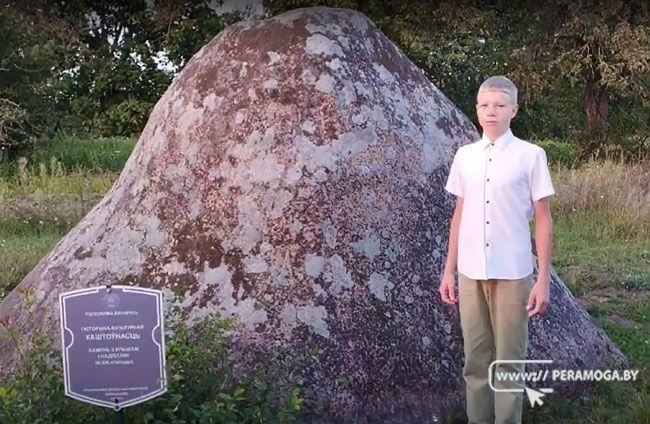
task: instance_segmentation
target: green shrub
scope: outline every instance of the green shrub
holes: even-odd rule
[[[570,143],[553,140],[541,140],[534,143],[536,144],[544,149],[546,153],[548,162],[550,166],[558,166],[573,167],[579,163],[579,152],[577,148]]]
[[[130,98],[108,109],[106,113],[99,116],[97,120],[97,127],[100,133],[105,136],[122,136],[129,137],[140,133],[146,123],[153,105],[152,103],[146,101]]]
[[[0,98],[0,162],[4,161],[12,155],[16,150],[20,149],[27,139],[27,134],[26,127],[28,124],[28,112],[17,104],[7,99]]]
[[[88,96],[79,96],[71,99],[67,110],[61,120],[60,126],[60,130],[68,134],[92,134],[97,135],[97,130],[95,127],[95,119],[96,111],[100,110],[101,106],[100,99],[95,98]]]
[[[164,395],[124,410],[125,422],[152,424],[221,423],[292,423],[302,416],[301,380],[292,378],[292,368],[273,361],[273,355],[268,358],[273,362],[250,372],[245,376],[237,378],[232,375],[233,364],[228,355],[230,340],[228,335],[234,327],[234,320],[223,320],[215,316],[208,318],[192,332],[176,313],[167,320],[166,342],[168,390]],[[29,349],[25,350],[10,322],[0,322],[20,353],[20,368],[13,377],[0,388],[0,423],[25,424],[49,423],[90,424],[111,422],[114,412],[109,409],[85,404],[64,396],[64,392],[60,352],[53,349],[50,340],[41,334],[34,335]],[[26,307],[34,303],[26,296]]]

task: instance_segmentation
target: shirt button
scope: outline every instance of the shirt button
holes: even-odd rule
[[[489,247],[489,243],[486,243],[486,247]]]
[[[491,181],[489,180],[491,179],[487,178],[487,182]]]
[[[489,160],[490,161],[492,161],[491,157]]]
[[[485,222],[488,224],[491,222],[487,221]]]
[[[491,202],[488,200],[485,202],[489,204]]]

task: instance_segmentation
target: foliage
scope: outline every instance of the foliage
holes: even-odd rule
[[[56,113],[53,113],[53,103],[49,95],[53,89],[50,66],[57,62],[61,50],[41,33],[37,31],[12,8],[4,6],[0,10],[0,32],[3,36],[3,41],[0,45],[0,143],[2,150],[0,160],[15,156],[32,136],[42,134],[56,119]]]
[[[602,0],[504,1],[469,0],[420,2],[413,0],[398,2],[382,0],[276,0],[263,2],[271,16],[294,8],[321,5],[354,9],[366,14],[469,118],[474,118],[475,93],[480,83],[489,75],[506,74],[520,87],[520,113],[512,125],[516,133],[526,139],[569,139],[579,147],[581,158],[619,154],[629,158],[641,158],[650,151],[648,131],[650,124],[650,14],[646,2],[640,0],[610,2]],[[14,150],[35,136],[50,136],[58,130],[71,135],[136,135],[142,129],[150,111],[172,79],[199,48],[240,17],[236,14],[219,15],[212,6],[222,3],[205,0],[172,0],[103,2],[98,0],[49,1],[32,0],[29,7],[23,2],[12,2],[0,11],[0,29],[6,36],[0,51],[0,98],[9,102],[0,107],[0,130]]]
[[[549,139],[550,140],[544,140],[538,141],[535,143],[544,149],[547,157],[547,161],[549,165],[554,166],[562,165],[568,167],[573,167],[577,165],[579,161],[578,156],[579,154],[575,146],[566,142]]]
[[[168,392],[148,402],[125,409],[126,421],[152,424],[211,423],[294,423],[302,414],[301,381],[290,378],[287,374],[290,368],[267,368],[250,372],[247,376],[235,378],[228,354],[231,333],[236,323],[232,320],[223,320],[216,316],[209,317],[192,332],[176,310],[167,319],[169,328],[166,334],[168,377]],[[10,380],[0,387],[0,423],[31,424],[49,422],[81,423],[88,424],[109,422],[113,414],[111,410],[80,403],[64,396],[60,352],[53,348],[50,338],[36,330],[28,348],[23,345],[10,320],[0,323],[20,355],[20,368]],[[32,311],[35,305],[31,294],[23,292],[27,311]],[[293,382],[287,389],[281,385],[289,380]]]
[[[426,48],[427,52],[426,69],[432,81],[444,92],[470,117],[475,117],[476,94],[481,83],[491,75],[506,73],[506,55],[509,41],[508,36],[511,30],[510,25],[499,17],[497,10],[468,2],[441,2],[439,6],[428,14],[421,17],[423,26],[428,29]],[[413,13],[421,13],[416,9]]]
[[[152,103],[140,100],[131,97],[120,103],[113,106],[106,111],[105,118],[100,120],[97,125],[100,133],[104,135],[121,136],[137,136],[143,129],[153,105]]]
[[[27,136],[25,126],[28,118],[28,114],[26,110],[10,100],[0,98],[0,161],[14,151],[16,147],[21,145]]]
[[[74,49],[78,58],[66,69],[58,69],[61,78],[63,105],[69,100],[72,114],[61,121],[61,129],[71,133],[92,133],[100,135],[133,135],[141,130],[153,104],[160,96],[171,80],[170,76],[157,67],[154,57],[161,44],[156,38],[145,1],[130,1],[109,3],[98,1],[83,1],[79,0],[51,6],[62,20],[75,28],[81,44]]]
[[[363,1],[331,1],[288,0],[267,2],[270,12],[277,14],[296,7],[323,5],[353,8],[367,14],[388,37],[399,46],[466,115],[473,119],[476,92],[481,82],[490,75],[504,74],[510,77],[520,89],[520,111],[512,126],[516,133],[527,139],[570,138],[578,148],[582,159],[595,155],[605,156],[615,151],[629,158],[640,158],[647,147],[650,108],[650,43],[648,39],[650,17],[646,3],[639,0],[612,2],[594,0],[537,2],[508,0],[497,2],[477,0],[419,2],[415,1],[394,2],[377,0]]]
[[[215,2],[194,0],[179,2],[162,0],[149,2],[143,0],[107,2],[94,0],[74,0],[70,1],[33,1],[30,8],[18,2],[6,6],[0,17],[0,29],[4,23],[9,34],[17,40],[12,47],[13,51],[23,45],[38,52],[39,80],[27,79],[23,76],[24,66],[10,61],[12,54],[0,51],[10,65],[0,69],[17,78],[4,80],[0,71],[0,99],[4,90],[14,90],[7,98],[20,104],[21,94],[40,87],[40,106],[49,118],[46,128],[36,132],[41,135],[61,130],[70,135],[136,136],[142,129],[153,106],[170,83],[174,72],[185,64],[196,51],[222,30],[226,23],[235,22],[237,15],[220,16],[208,6]],[[31,112],[34,107],[26,104],[25,109]]]
[[[550,68],[574,82],[581,84],[587,79],[593,79],[598,88],[622,94],[635,88],[638,76],[645,74],[650,70],[650,55],[648,18],[647,11],[637,2],[591,2],[559,1],[556,11],[562,6],[566,6],[569,14],[553,35],[555,51],[559,54],[550,61]]]
[[[631,130],[630,125],[634,126],[633,132],[641,131],[647,134],[647,117],[650,112],[650,104],[647,86],[650,75],[650,13],[647,2],[636,0],[626,2],[618,1],[583,0],[579,1],[556,0],[532,6],[528,12],[534,19],[528,19],[530,25],[526,42],[514,48],[511,55],[512,72],[518,80],[525,82],[529,99],[534,96],[562,98],[569,96],[553,89],[558,85],[568,85],[579,90],[582,105],[563,111],[576,115],[585,113],[582,131],[577,139],[584,156],[603,152],[602,145],[618,141]],[[625,153],[637,153],[639,145],[620,149]],[[513,18],[526,19],[520,10],[513,12]],[[612,123],[608,120],[614,112],[620,119]],[[633,120],[626,120],[625,116],[634,110]],[[577,97],[577,93],[571,90],[572,96]]]
[[[154,22],[163,46],[170,61],[176,69],[181,69],[196,52],[224,29],[228,25],[238,20],[238,14],[219,15],[210,7],[214,2],[199,0],[193,0],[182,2],[171,0],[157,0],[152,11]]]

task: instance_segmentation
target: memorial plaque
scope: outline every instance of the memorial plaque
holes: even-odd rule
[[[118,409],[140,403],[166,392],[165,350],[164,341],[164,320],[162,306],[162,291],[128,286],[104,286],[71,291],[60,295],[61,329],[65,394],[75,399],[97,405]]]

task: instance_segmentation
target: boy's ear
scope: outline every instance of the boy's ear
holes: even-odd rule
[[[519,108],[518,104],[516,104],[514,105],[513,106],[514,109],[513,118],[517,115]]]

